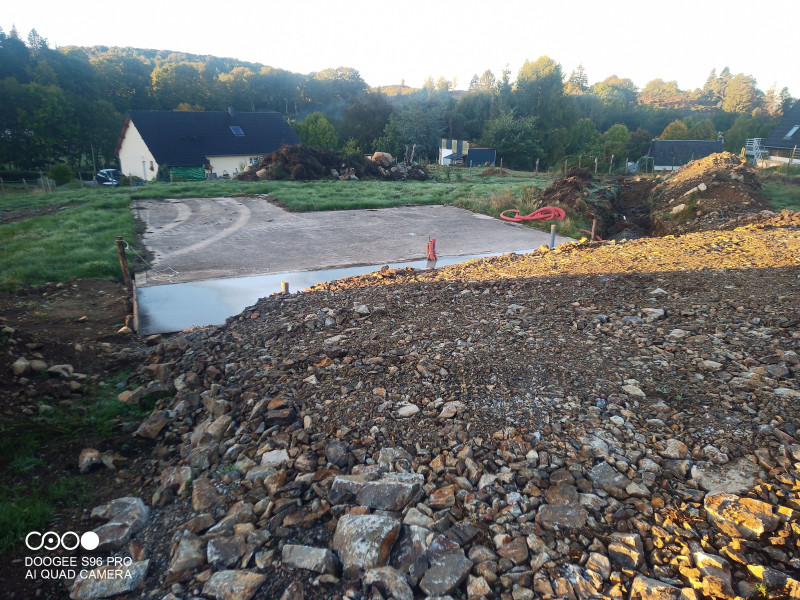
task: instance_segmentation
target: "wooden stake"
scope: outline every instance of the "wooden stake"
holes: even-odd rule
[[[127,259],[125,252],[125,244],[122,237],[118,236],[116,239],[116,245],[118,252],[120,263],[125,284],[129,292],[133,293],[133,287],[128,266]]]

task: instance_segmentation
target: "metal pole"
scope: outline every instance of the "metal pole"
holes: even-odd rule
[[[125,244],[123,238],[120,236],[116,236],[116,245],[118,252],[120,263],[125,284],[129,292],[133,292],[133,287],[128,266],[127,259],[125,252]]]
[[[282,281],[281,284],[282,290],[282,294],[289,294],[289,282],[287,281]]]
[[[556,224],[551,224],[550,248],[553,249],[555,248]]]

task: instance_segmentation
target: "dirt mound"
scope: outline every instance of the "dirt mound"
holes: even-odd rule
[[[753,166],[732,153],[724,152],[693,161],[682,167],[654,189],[651,200],[653,213],[652,217],[654,233],[659,234],[692,232],[722,227],[727,223],[745,215],[756,213],[768,207],[767,199],[759,193],[761,186]]]
[[[382,178],[378,165],[359,155],[347,155],[333,151],[296,145],[297,146],[286,146],[275,152],[266,156],[254,166],[238,176],[238,179],[245,181],[272,180],[309,180],[328,179],[332,177],[339,177],[341,173],[352,170],[352,174],[359,178]],[[331,172],[336,171],[336,176]]]
[[[479,174],[482,176],[491,176],[495,175],[504,176],[508,176],[509,172],[504,169],[493,167],[487,169]]]
[[[605,220],[611,212],[611,205],[604,194],[591,194],[588,184],[592,181],[592,174],[587,169],[578,169],[573,167],[568,171],[566,176],[553,182],[551,186],[541,192],[538,198],[538,207],[551,206],[561,207],[568,213],[581,215],[588,220],[596,218]]]
[[[359,155],[348,155],[333,151],[296,145],[297,146],[285,146],[279,150],[265,157],[255,165],[237,177],[241,181],[275,180],[313,180],[337,178],[342,180],[373,179],[400,180],[408,179],[417,180],[426,180],[429,176],[428,170],[419,164],[408,167],[401,165],[386,168],[379,163]]]

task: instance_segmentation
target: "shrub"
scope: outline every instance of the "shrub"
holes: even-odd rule
[[[68,183],[74,179],[74,175],[71,168],[68,165],[60,164],[59,165],[55,165],[50,168],[47,173],[47,177],[55,181],[57,185],[63,185]]]

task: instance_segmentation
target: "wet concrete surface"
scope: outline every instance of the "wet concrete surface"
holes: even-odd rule
[[[259,197],[227,198],[134,201],[132,212],[146,224],[144,243],[155,256],[150,270],[136,274],[139,332],[143,334],[174,332],[196,326],[217,325],[255,303],[259,298],[281,291],[281,283],[288,280],[291,292],[302,290],[316,283],[372,272],[382,266],[426,268],[425,249],[430,238],[437,239],[438,267],[478,257],[528,251],[550,243],[550,234],[453,207],[446,206],[400,207],[387,209],[299,213],[288,212]],[[556,235],[556,245],[570,240]]]
[[[138,307],[138,332],[143,335],[181,331],[192,327],[223,324],[227,318],[238,314],[248,307],[253,305],[262,297],[281,292],[285,281],[291,294],[319,283],[369,273],[380,269],[384,264],[378,264],[322,270],[289,272],[245,277],[223,278],[163,285],[137,287]],[[493,254],[441,257],[436,261],[436,268],[497,254]],[[391,263],[390,267],[399,269],[409,267],[423,269],[429,265],[426,260],[399,263]]]
[[[438,255],[451,256],[510,252],[533,248],[549,243],[550,235],[519,224],[510,223],[454,207],[440,205],[367,210],[292,213],[275,206],[262,197],[133,201],[132,210],[147,225],[143,243],[155,254],[152,271],[137,274],[137,285],[142,286],[283,272],[328,269],[346,266],[382,264],[424,259],[427,240],[436,238]],[[569,240],[557,235],[557,244]]]

